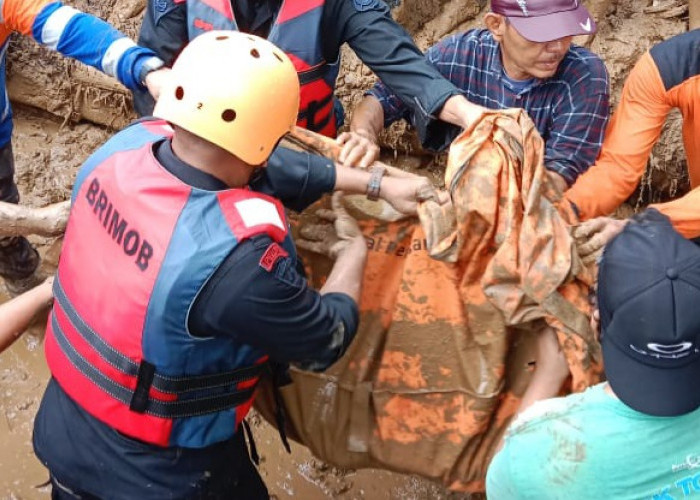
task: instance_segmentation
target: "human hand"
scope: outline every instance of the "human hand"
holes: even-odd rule
[[[54,275],[52,275],[47,278],[40,284],[36,286],[35,291],[36,294],[40,303],[45,304],[51,305],[53,302],[53,291]]]
[[[628,221],[624,220],[613,219],[608,217],[600,217],[586,221],[573,229],[573,235],[576,242],[578,254],[581,258],[583,263],[587,265],[594,262],[601,254],[606,244],[622,231]]]
[[[297,247],[316,253],[322,254],[334,259],[341,253],[350,249],[357,251],[366,251],[366,242],[357,222],[345,209],[342,203],[343,192],[338,191],[333,194],[331,201],[333,210],[321,209],[315,213],[321,220],[321,224],[308,224],[300,230],[301,238],[296,241]]]
[[[157,100],[164,85],[170,77],[170,68],[163,67],[159,69],[149,72],[145,77],[144,82],[149,92],[154,99]]]
[[[365,131],[358,130],[343,133],[339,135],[336,141],[342,148],[339,154],[338,161],[343,166],[352,168],[355,167],[366,169],[379,157],[380,148],[377,144],[377,138],[370,133]]]
[[[444,121],[460,126],[466,131],[472,130],[476,124],[488,110],[484,107],[470,102],[463,95],[459,94],[450,97],[445,103],[439,114],[439,118]]]
[[[427,178],[420,176],[409,176],[403,177],[385,176],[382,180],[380,196],[398,211],[406,215],[417,215],[418,203],[430,200],[434,201],[441,205],[449,201],[449,192],[442,190],[437,190]]]

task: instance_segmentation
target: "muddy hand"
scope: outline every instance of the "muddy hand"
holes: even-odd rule
[[[334,227],[334,223],[336,218],[335,214],[332,210],[324,209],[320,209],[315,212],[320,221],[316,223],[308,223],[302,226],[299,233],[300,237],[295,239],[296,246],[300,249],[334,258],[334,255],[331,249],[339,240]]]
[[[335,217],[335,221],[334,225],[338,240],[331,248],[332,256],[336,256],[341,252],[351,247],[351,245],[361,241],[364,243],[364,237],[357,222],[346,210],[342,203],[343,193],[337,190],[332,197],[332,206]]]
[[[164,85],[170,77],[171,68],[162,68],[151,72],[146,75],[145,80],[145,84],[149,92],[154,99],[157,100]]]
[[[382,180],[381,193],[381,197],[390,204],[398,211],[407,215],[417,215],[418,203],[430,200],[434,201],[441,205],[449,200],[449,194],[445,191],[438,191],[427,178],[418,176],[412,177],[397,177],[387,176]]]
[[[320,209],[315,213],[322,222],[315,224],[306,224],[300,231],[300,237],[296,241],[297,247],[305,250],[335,258],[352,243],[356,243],[360,240],[364,241],[364,238],[355,219],[347,213],[342,203],[343,192],[338,191],[333,194],[332,201],[332,210]]]
[[[600,217],[585,222],[574,229],[573,233],[577,246],[577,250],[584,264],[587,265],[594,262],[601,254],[606,244],[622,231],[627,222],[626,220],[619,220],[606,217]]]
[[[337,138],[337,142],[342,148],[338,157],[338,161],[342,166],[349,167],[368,168],[379,156],[380,149],[376,142],[376,140],[368,135],[352,131],[343,133]]]

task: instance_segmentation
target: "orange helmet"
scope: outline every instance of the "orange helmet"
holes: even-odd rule
[[[285,53],[269,41],[255,36],[234,31],[211,31],[198,36],[187,45],[173,65],[171,76],[163,87],[153,112],[154,116],[164,119],[222,148],[251,165],[259,165],[265,162],[278,142],[296,123],[299,104],[300,85],[295,68]]]

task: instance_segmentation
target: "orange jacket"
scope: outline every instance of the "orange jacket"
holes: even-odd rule
[[[663,124],[672,108],[679,108],[683,118],[683,135],[692,190],[687,195],[670,202],[652,206],[668,216],[677,230],[686,237],[700,237],[700,115],[700,58],[697,53],[700,42],[700,29],[674,37],[654,47],[640,59],[631,72],[624,86],[620,102],[608,127],[600,156],[595,164],[586,173],[579,177],[574,185],[565,195],[566,199],[575,204],[583,220],[609,214],[631,195],[645,171],[651,149],[659,137]]]

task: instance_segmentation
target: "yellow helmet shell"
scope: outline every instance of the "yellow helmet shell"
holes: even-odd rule
[[[198,36],[187,45],[174,63],[168,83],[164,85],[153,112],[154,116],[168,121],[222,148],[251,165],[259,165],[265,162],[278,142],[297,122],[300,89],[298,77],[293,64],[284,52],[272,43],[256,36],[233,31],[211,31]]]

